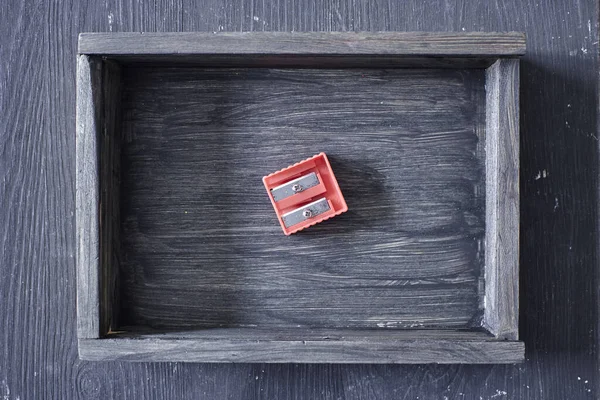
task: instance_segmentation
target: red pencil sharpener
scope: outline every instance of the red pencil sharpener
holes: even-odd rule
[[[278,219],[285,235],[289,235],[347,211],[348,208],[327,157],[323,152],[310,158],[264,177],[263,182],[276,213]]]

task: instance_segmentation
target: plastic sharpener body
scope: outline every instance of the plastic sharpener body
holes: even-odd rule
[[[329,162],[324,152],[310,158],[271,174],[262,178],[273,207],[285,235],[290,235],[301,230],[347,211],[348,208]]]

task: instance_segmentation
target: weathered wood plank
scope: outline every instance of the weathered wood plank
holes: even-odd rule
[[[522,361],[524,356],[524,344],[517,341],[463,340],[436,338],[406,338],[401,335],[399,339],[381,338],[376,335],[366,335],[362,338],[340,339],[334,340],[309,338],[301,340],[266,340],[230,339],[227,334],[222,339],[205,341],[201,340],[143,338],[129,339],[83,339],[79,341],[80,355],[84,360],[159,361],[212,362],[240,363],[249,362],[279,363],[284,362],[309,363],[396,363],[409,364],[429,362],[442,363],[513,363]]]
[[[123,326],[119,331],[111,333],[107,338],[114,339],[176,339],[206,341],[212,341],[225,338],[234,341],[266,341],[270,340],[281,341],[299,341],[303,340],[322,341],[337,341],[341,340],[356,341],[367,341],[373,338],[379,340],[396,341],[405,340],[409,341],[424,340],[489,341],[497,341],[494,335],[481,331],[471,330],[439,329],[360,329],[338,328],[313,328],[283,327],[276,330],[268,327],[220,328],[189,330],[168,330],[150,329],[146,327],[134,326]]]
[[[120,244],[121,240],[120,233],[120,214],[121,146],[122,142],[121,135],[121,69],[120,65],[111,61],[103,61],[102,104],[102,120],[101,133],[98,139],[99,143],[99,190],[100,252],[99,274],[100,280],[100,334],[102,335],[118,327],[120,304],[119,282]]]
[[[485,300],[484,326],[498,337],[514,340],[518,339],[519,297],[519,128],[519,60],[499,60],[486,71],[486,89],[487,93],[486,106],[487,115],[486,134],[486,227]]]
[[[220,33],[216,34],[192,32],[172,33],[83,33],[79,35],[79,53],[105,55],[161,55],[219,54],[274,55],[280,54],[309,55],[382,55],[415,56],[516,56],[525,54],[526,44],[524,34],[515,32],[505,33],[474,32],[462,33],[390,32],[370,33],[322,33],[316,32],[306,33],[266,32],[244,33]]]
[[[444,57],[381,55],[324,55],[320,54],[312,55],[294,55],[290,54],[268,55],[257,55],[239,54],[233,55],[207,54],[171,55],[142,54],[128,55],[113,55],[105,56],[123,65],[136,65],[173,67],[174,66],[190,66],[216,68],[317,68],[321,69],[362,68],[376,69],[387,68],[415,68],[482,69],[487,68],[495,62],[498,58],[489,56],[469,57],[445,56]]]
[[[101,272],[100,257],[100,233],[98,201],[99,197],[99,161],[98,157],[99,149],[98,139],[101,135],[103,115],[102,92],[101,88],[102,78],[102,61],[85,55],[79,55],[77,62],[77,100],[76,121],[77,125],[76,140],[76,220],[77,242],[77,316],[78,338],[97,338],[100,334],[100,276]]]

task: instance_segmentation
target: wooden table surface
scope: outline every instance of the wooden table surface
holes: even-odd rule
[[[598,196],[598,13],[596,0],[532,1],[507,0],[502,2],[409,0],[404,1],[222,0],[128,0],[82,1],[4,0],[0,6],[0,248],[0,395],[2,399],[140,398],[173,399],[194,398],[237,399],[589,399],[598,398],[598,311],[599,307]],[[386,365],[218,365],[214,364],[81,362],[77,357],[75,314],[75,61],[77,33],[89,31],[253,31],[525,31],[529,49],[521,64],[521,336],[527,345],[526,362],[519,365],[390,366]]]

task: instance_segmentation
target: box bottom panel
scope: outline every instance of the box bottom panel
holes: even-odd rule
[[[476,69],[363,69],[219,69],[124,66],[123,73],[120,209],[121,217],[119,263],[120,318],[114,326],[139,325],[158,328],[259,327],[264,328],[309,327],[402,329],[443,328],[463,329],[479,325],[481,313],[485,226],[485,71]],[[350,209],[347,213],[289,237],[283,236],[260,177],[325,151]],[[340,356],[321,356],[331,362],[369,362],[389,351],[391,362],[420,362],[410,356],[412,344],[402,341],[400,351],[387,342],[371,345],[336,342]],[[197,361],[207,360],[206,348],[169,339],[105,339],[85,343],[82,355],[94,356],[93,343],[112,343],[132,358],[148,343],[170,343],[180,355],[193,351]],[[272,347],[273,360],[290,361],[291,353],[307,360],[327,348],[327,342],[292,341]],[[433,346],[417,340],[424,352],[443,352],[447,342],[438,339]],[[243,361],[251,351],[232,345],[230,360]],[[486,342],[482,362],[495,350],[516,345]]]

